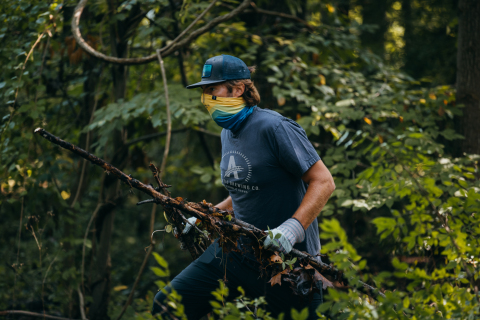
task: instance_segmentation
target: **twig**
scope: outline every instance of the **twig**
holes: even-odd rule
[[[19,315],[23,315],[33,317],[40,317],[49,319],[64,320],[77,320],[75,319],[67,318],[55,316],[53,316],[45,314],[32,312],[19,310],[7,310],[3,311],[0,311],[0,316],[9,315],[15,315],[15,314]]]
[[[169,99],[167,80],[164,66],[164,62],[162,58],[160,49],[157,49],[156,52],[159,62],[161,70],[163,80],[165,96],[166,107],[167,119],[167,133],[164,153],[161,165],[160,172],[160,180],[164,176],[166,163],[169,152],[171,137],[171,117]]]
[[[150,238],[150,242],[153,243],[154,243],[153,237],[154,233],[159,232],[165,232],[165,227],[164,229],[156,230],[152,231]]]
[[[85,313],[84,304],[84,297],[81,290],[79,286],[77,286],[77,291],[79,298],[79,304],[80,312],[82,320],[87,320]]]
[[[168,314],[170,319],[175,320],[180,320],[172,314],[168,309],[157,300],[154,297],[154,303],[155,303],[160,306],[163,310],[162,314],[163,313],[167,313]]]
[[[155,219],[156,207],[157,206],[155,202],[154,201],[152,208],[150,216],[150,234],[153,234],[154,230]],[[153,238],[151,237],[150,241],[153,242]],[[138,206],[141,203],[137,203]]]
[[[39,250],[39,254],[40,266],[42,265],[42,260],[41,251],[42,247],[41,242],[40,244],[36,236],[34,229],[32,225],[30,225],[31,231],[32,229],[32,234],[35,240]]]
[[[204,17],[207,12],[213,7],[217,0],[213,0],[209,6],[193,21],[190,25],[175,38],[172,42],[170,46],[175,43],[179,41],[200,19]],[[158,54],[158,49],[157,52]]]
[[[145,57],[137,58],[119,58],[111,56],[108,56],[93,49],[82,37],[79,28],[80,17],[88,0],[80,0],[75,9],[71,23],[72,33],[79,46],[90,55],[99,59],[110,63],[126,65],[131,65],[148,63],[157,59],[157,55],[153,54]],[[211,30],[211,29],[219,24],[232,18],[247,8],[251,0],[244,0],[239,6],[227,14],[214,18],[202,27],[189,34],[185,39],[181,40],[179,39],[160,49],[162,56],[165,57],[185,46],[201,35]]]
[[[43,313],[45,313],[44,302],[44,287],[47,276],[51,268],[57,257],[57,255],[56,255],[49,265],[49,266],[46,271],[44,278],[42,282],[42,294],[41,292],[42,305]]]
[[[142,201],[141,201],[136,204],[137,206],[140,205],[148,203],[155,203],[155,199],[150,199]]]
[[[21,80],[23,74],[28,60],[33,51],[40,41],[45,34],[46,32],[46,30],[42,32],[42,33],[37,39],[36,41],[28,53],[23,66],[22,65],[21,73],[19,77],[19,82],[20,84]],[[14,109],[18,94],[18,93],[20,86],[16,89],[14,101],[12,106]]]

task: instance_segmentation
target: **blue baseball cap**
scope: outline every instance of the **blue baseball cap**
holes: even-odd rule
[[[202,79],[200,82],[190,85],[185,88],[189,89],[196,88],[205,85],[213,84],[223,82],[228,80],[251,79],[251,75],[249,70],[246,64],[240,59],[236,57],[228,55],[221,55],[210,58],[206,61],[204,65],[202,75]]]

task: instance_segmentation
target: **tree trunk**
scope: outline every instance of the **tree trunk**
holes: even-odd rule
[[[480,1],[476,0],[460,0],[459,5],[459,25],[458,42],[457,65],[457,104],[464,104],[463,115],[458,124],[459,133],[463,134],[465,138],[462,143],[461,148],[461,153],[471,153],[480,154],[480,131],[478,128],[480,121]]]
[[[89,311],[89,320],[100,320],[109,319],[108,312],[108,306],[110,297],[111,277],[111,260],[110,255],[111,239],[114,227],[115,207],[119,204],[117,199],[119,191],[118,189],[119,183],[117,179],[111,176],[107,176],[104,181],[104,198],[103,202],[107,204],[99,213],[97,217],[95,226],[97,231],[96,234],[98,246],[96,257],[92,287],[92,295],[93,301]],[[129,29],[132,25],[130,19],[123,21],[111,24],[110,29],[110,40],[112,55],[121,58],[126,58],[128,51],[128,34]],[[124,130],[118,130],[113,133],[112,138],[109,144],[113,149],[113,156],[110,162],[122,170],[125,166],[128,160],[128,150],[125,146],[124,142],[125,138]],[[111,69],[113,85],[113,94],[115,101],[125,98],[127,78],[127,66],[121,65],[111,65]],[[139,7],[137,4],[130,12],[130,17],[139,15]],[[111,2],[109,2],[111,13],[116,11]]]
[[[383,58],[385,52],[384,48],[385,44],[385,34],[388,28],[388,23],[386,17],[387,5],[387,1],[361,0],[363,24],[374,25],[379,26],[372,32],[363,32],[361,36],[361,40],[362,46],[370,49],[374,53],[378,55]]]

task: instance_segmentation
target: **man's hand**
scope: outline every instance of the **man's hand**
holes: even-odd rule
[[[299,221],[294,218],[290,218],[281,225],[273,230],[265,231],[269,233],[267,237],[264,242],[264,248],[269,249],[267,248],[273,247],[284,253],[289,253],[292,249],[294,244],[301,242],[305,239],[305,231],[303,227]],[[274,243],[277,242],[278,246]],[[270,232],[272,235],[271,237]]]
[[[185,227],[182,233],[185,234],[187,234],[192,228],[195,223],[196,223],[197,219],[196,217],[191,217],[187,219],[188,223],[186,223]]]

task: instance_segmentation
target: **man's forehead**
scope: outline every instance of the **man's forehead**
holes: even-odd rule
[[[216,87],[221,86],[224,84],[222,83],[217,83],[215,84],[211,84],[202,86],[202,89],[205,89],[203,90]]]

